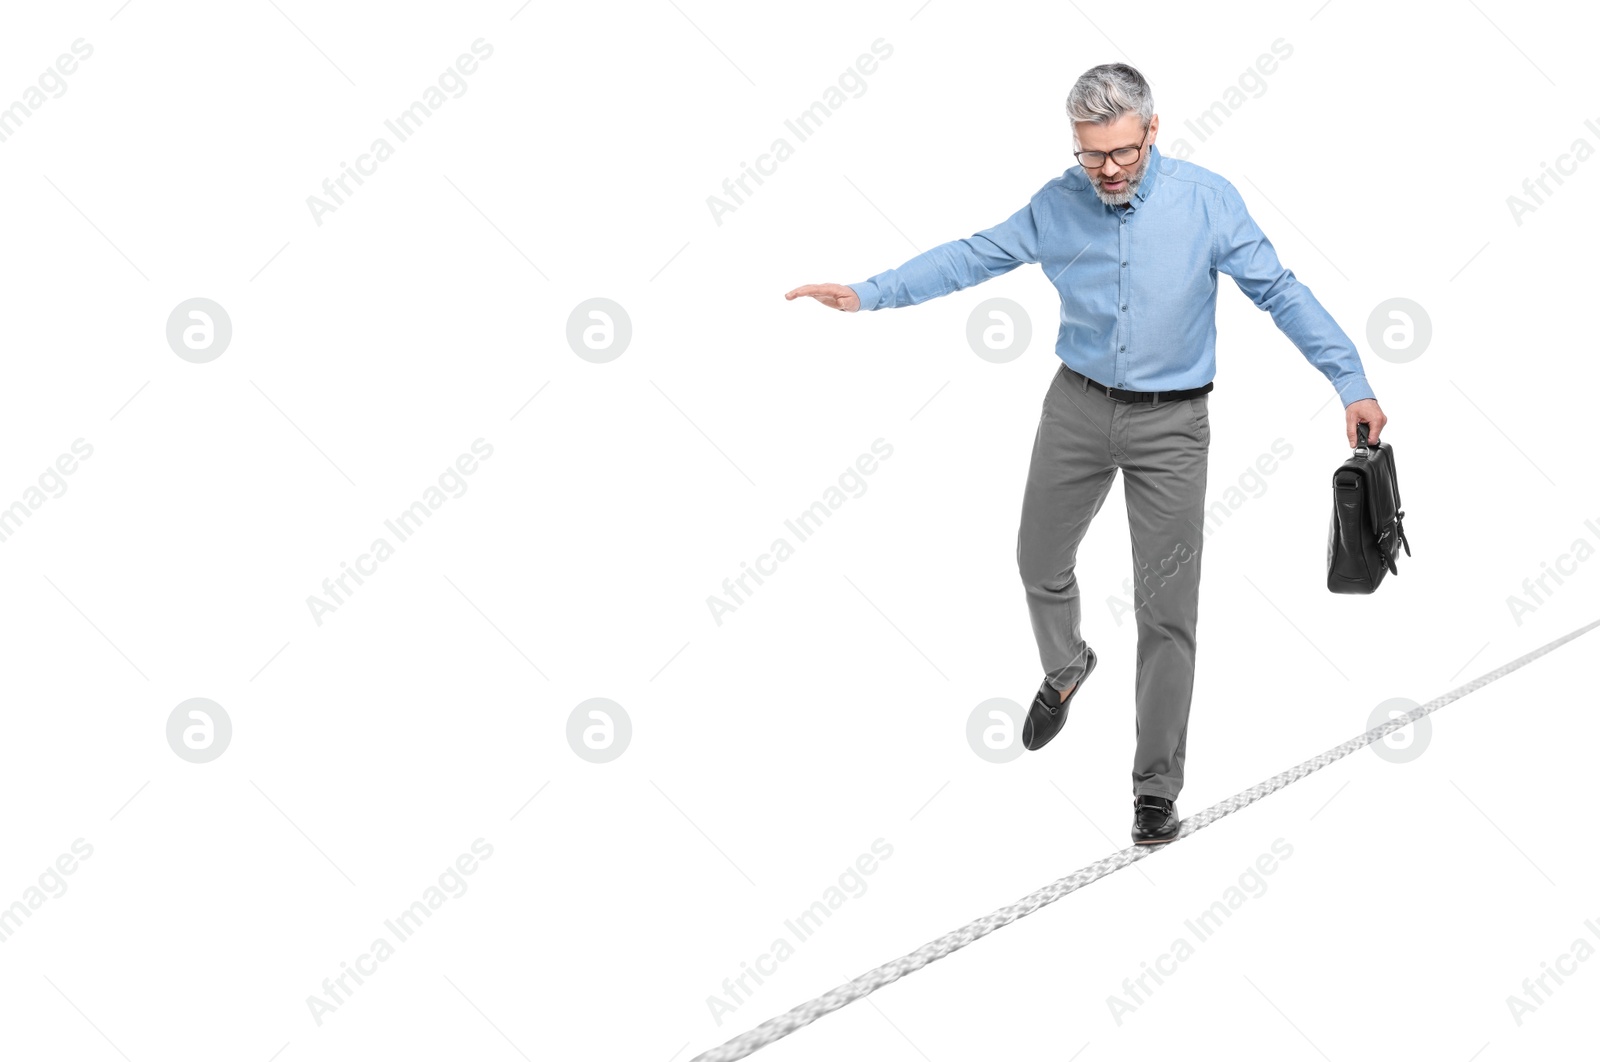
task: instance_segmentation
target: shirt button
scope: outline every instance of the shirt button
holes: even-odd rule
[[[1119,346],[1119,352],[1125,352],[1126,348],[1125,346]]]
[[[1127,306],[1128,305],[1124,304],[1121,306],[1121,310],[1125,312],[1127,310]]]
[[[1121,262],[1122,267],[1126,267],[1128,263],[1125,260]]]

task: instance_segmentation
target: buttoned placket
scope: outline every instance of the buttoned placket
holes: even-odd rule
[[[1118,349],[1115,359],[1114,386],[1125,387],[1128,373],[1126,352],[1131,336],[1131,320],[1128,312],[1131,288],[1130,273],[1130,239],[1128,222],[1133,211],[1131,199],[1129,204],[1119,209],[1119,258],[1120,262],[1118,299],[1119,311],[1116,333]]]

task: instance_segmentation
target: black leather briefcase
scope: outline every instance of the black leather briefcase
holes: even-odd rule
[[[1393,448],[1385,441],[1369,446],[1367,423],[1357,423],[1358,445],[1353,454],[1333,473],[1333,508],[1329,527],[1327,587],[1332,593],[1367,594],[1374,592],[1387,573],[1397,573],[1396,556],[1403,545],[1409,558],[1411,552],[1401,523],[1402,513]]]

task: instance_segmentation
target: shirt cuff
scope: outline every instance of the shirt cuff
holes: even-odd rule
[[[1375,399],[1375,395],[1364,375],[1357,374],[1345,377],[1343,381],[1335,385],[1342,402],[1347,407],[1354,402],[1366,399]]]
[[[870,311],[876,309],[880,298],[880,291],[878,286],[873,280],[867,280],[862,282],[848,285],[856,294],[860,302],[858,311]]]

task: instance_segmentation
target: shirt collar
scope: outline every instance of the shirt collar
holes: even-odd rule
[[[1163,158],[1156,145],[1152,143],[1148,149],[1149,160],[1145,173],[1127,206],[1130,211],[1135,210],[1138,204],[1145,202],[1154,189],[1163,166]]]

